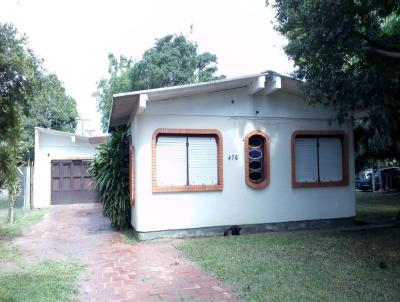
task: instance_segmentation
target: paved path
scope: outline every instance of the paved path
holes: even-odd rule
[[[214,278],[207,275],[184,259],[174,246],[175,241],[167,241],[143,242],[130,245],[122,242],[118,233],[111,230],[108,220],[101,215],[101,204],[80,204],[74,205],[53,206],[42,222],[32,227],[21,237],[16,240],[16,246],[32,260],[52,259],[69,260],[79,260],[88,264],[88,269],[81,278],[79,300],[84,301],[226,301],[240,301],[232,296],[230,289]]]

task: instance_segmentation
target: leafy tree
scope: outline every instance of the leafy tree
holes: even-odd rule
[[[132,60],[121,56],[119,60],[112,54],[109,55],[109,79],[101,79],[98,83],[97,91],[93,94],[97,99],[98,107],[102,114],[102,120],[103,130],[107,130],[111,104],[113,94],[133,90],[140,90],[171,86],[218,79],[219,77],[215,76],[217,69],[217,60],[216,56],[208,52],[198,54],[197,50],[198,46],[195,42],[188,41],[183,35],[168,35],[160,39],[156,40],[155,45],[144,53],[142,58],[133,64]]]
[[[310,103],[320,103],[331,106],[337,111],[337,118],[341,123],[346,117],[355,120],[356,136],[359,140],[357,151],[360,155],[370,154],[381,157],[398,155],[398,145],[400,138],[400,31],[400,2],[396,0],[276,0],[275,4],[277,24],[275,28],[289,40],[284,52],[294,61],[296,68],[294,75],[298,78],[304,80],[304,89]]]
[[[39,71],[38,67],[39,62],[31,50],[27,48],[26,37],[19,35],[17,31],[12,25],[0,23],[0,130],[0,182],[1,188],[7,187],[9,194],[9,222],[13,223],[13,211],[15,199],[19,187],[18,180],[18,167],[20,164],[20,153],[19,142],[21,135],[21,117],[29,111],[29,98],[33,93],[36,81],[36,77]]]
[[[214,80],[218,78],[214,75],[217,70],[217,56],[208,52],[197,54],[197,44],[189,41],[182,35],[176,36],[172,35],[168,35],[160,39],[156,40],[155,46],[145,51],[142,59],[137,62],[130,71],[130,78],[133,90],[148,89],[179,85],[198,82]]]
[[[38,66],[39,62],[31,50],[26,47],[26,37],[19,35],[17,31],[11,24],[0,24],[0,130],[0,141],[8,139],[15,136],[15,129],[18,128],[20,120],[18,117],[22,114],[27,114],[29,109],[28,103],[30,95],[33,93],[36,81],[35,77],[38,73]]]
[[[131,212],[131,207],[129,199],[129,173],[128,169],[129,165],[128,150],[129,146],[126,128],[122,127],[114,130],[111,135],[105,142],[98,146],[98,151],[89,169],[90,174],[95,187],[100,195],[100,199],[103,205],[103,214],[110,219],[112,225],[120,229],[124,229],[130,226]]]
[[[34,127],[40,127],[69,132],[75,132],[78,115],[76,105],[76,101],[71,97],[66,94],[65,89],[55,74],[41,74],[38,78],[36,88],[28,103],[30,106],[30,115],[22,117],[22,125],[23,129],[21,142],[25,160],[29,158],[32,160],[34,144]]]
[[[98,108],[102,114],[102,123],[103,131],[107,131],[109,116],[111,110],[111,106],[113,94],[121,92],[126,92],[131,90],[131,86],[129,76],[129,71],[132,65],[132,60],[122,56],[118,59],[112,54],[108,54],[109,66],[108,71],[109,75],[109,79],[102,78],[97,84],[97,90],[93,95],[96,99],[98,104]]]
[[[18,191],[18,168],[23,162],[23,157],[27,150],[33,149],[33,126],[51,127],[55,129],[74,131],[76,123],[76,103],[72,98],[66,95],[61,83],[54,74],[47,74],[42,66],[42,61],[37,58],[32,50],[28,48],[27,36],[21,34],[10,24],[0,24],[0,156],[0,190],[6,187],[9,193],[9,221],[13,222],[13,210],[15,198]]]
[[[0,190],[7,187],[9,198],[9,206],[8,215],[9,223],[13,223],[14,219],[14,213],[15,199],[20,191],[20,185],[18,175],[19,171],[19,167],[21,159],[20,157],[21,151],[19,150],[19,146],[15,140],[15,138],[11,138],[11,141],[0,141]],[[18,135],[14,136],[18,138]]]

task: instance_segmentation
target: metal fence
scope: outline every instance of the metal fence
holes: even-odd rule
[[[18,178],[19,182],[19,189],[20,187],[19,193],[16,197],[15,202],[15,208],[20,208],[26,211],[31,210],[32,206],[32,192],[33,166],[26,166],[24,167],[20,167],[19,172]],[[8,192],[5,188],[4,190],[0,190],[0,198],[4,199],[8,199]]]

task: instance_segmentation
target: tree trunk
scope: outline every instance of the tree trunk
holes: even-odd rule
[[[8,214],[9,223],[12,224],[13,224],[14,220],[14,197],[12,194],[8,197],[10,198]]]

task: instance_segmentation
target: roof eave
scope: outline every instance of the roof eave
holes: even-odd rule
[[[115,94],[113,97],[108,126],[110,132],[112,128],[124,125],[129,125],[136,114],[141,114],[146,106],[147,101],[160,101],[180,97],[185,97],[198,94],[248,87],[248,94],[254,94],[264,90],[266,94],[270,94],[278,90],[297,95],[302,95],[301,88],[302,81],[270,71],[267,71],[262,73],[239,77],[199,83],[137,91]],[[279,85],[268,87],[275,81],[279,81]]]

